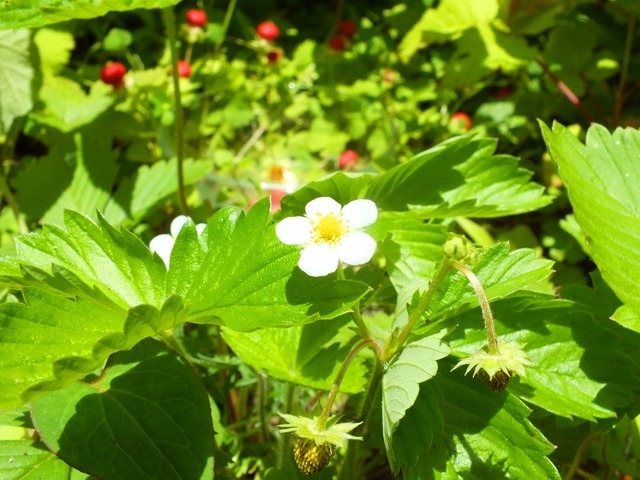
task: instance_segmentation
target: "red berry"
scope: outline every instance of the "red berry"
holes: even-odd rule
[[[117,86],[121,86],[123,83],[123,79],[126,72],[126,67],[122,64],[118,62],[114,62],[109,64],[102,68],[100,75],[101,80],[105,83],[110,85]]]
[[[338,28],[338,32],[345,36],[350,38],[354,36],[357,32],[358,28],[356,24],[349,20],[344,20],[340,22]]]
[[[329,45],[332,49],[336,51],[343,51],[346,45],[345,37],[341,35],[335,35],[331,37],[329,41]]]
[[[338,160],[338,165],[341,170],[347,169],[354,165],[358,161],[359,157],[358,153],[354,150],[350,149],[346,149],[340,156]]]
[[[386,83],[391,84],[395,83],[398,78],[398,73],[391,69],[385,69],[383,72],[383,81]]]
[[[272,41],[278,38],[280,32],[278,26],[274,23],[270,21],[265,21],[258,25],[256,30],[258,35],[262,38],[268,41]]]
[[[494,91],[494,98],[500,99],[503,98],[510,96],[512,92],[511,88],[507,87],[500,87]]]
[[[465,131],[469,130],[472,126],[472,122],[470,117],[467,113],[463,112],[455,112],[451,118],[451,122],[458,126]]]
[[[191,76],[191,67],[190,63],[184,60],[179,60],[178,63],[178,74],[180,77],[187,78]]]
[[[277,50],[273,50],[267,53],[267,59],[269,64],[273,64],[278,63],[282,55],[282,51],[278,49]]]
[[[202,27],[206,25],[208,19],[205,11],[198,9],[191,9],[186,13],[185,17],[187,24],[193,27]]]

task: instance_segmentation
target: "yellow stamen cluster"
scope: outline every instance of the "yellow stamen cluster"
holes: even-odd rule
[[[315,225],[314,224],[317,241],[320,241],[328,243],[334,243],[341,238],[344,233],[344,224],[341,218],[333,214],[329,214],[319,219]]]

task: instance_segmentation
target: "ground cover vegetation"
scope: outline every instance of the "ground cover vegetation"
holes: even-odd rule
[[[338,0],[334,2],[150,0],[3,1],[0,10],[0,479],[393,479],[640,479],[640,287],[640,118],[639,3],[634,0]]]

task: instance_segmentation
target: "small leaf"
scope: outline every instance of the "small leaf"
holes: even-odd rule
[[[497,142],[491,139],[477,139],[466,136],[454,138],[426,151],[374,178],[368,188],[365,197],[371,199],[383,210],[400,211],[412,210],[426,218],[444,218],[457,216],[474,217],[494,217],[522,213],[538,209],[550,203],[551,197],[543,196],[543,187],[529,181],[531,172],[518,167],[516,158],[505,155],[494,155]]]
[[[409,408],[415,403],[421,384],[435,376],[438,370],[438,365],[437,361],[447,356],[450,352],[449,346],[441,341],[446,332],[444,332],[409,342],[391,361],[382,378],[382,416],[384,440],[388,451],[392,451],[392,445],[393,433]]]
[[[5,135],[9,130],[15,118],[20,117],[28,113],[33,108],[33,96],[32,85],[36,75],[32,65],[31,59],[33,55],[32,51],[31,32],[24,29],[16,31],[0,32],[0,137]]]
[[[562,125],[555,122],[552,129],[541,123],[543,135],[553,159],[557,162],[559,173],[567,188],[577,221],[584,233],[587,250],[599,268],[603,277],[623,302],[640,316],[640,291],[637,287],[640,268],[640,172],[637,161],[640,151],[640,131],[632,129],[616,129],[611,135],[603,126],[592,124],[587,133],[585,146]]]
[[[347,324],[343,318],[316,322],[308,325],[285,328],[269,328],[247,333],[223,328],[223,338],[235,353],[245,362],[257,370],[278,379],[318,389],[330,390],[333,381],[352,346],[353,333],[351,329],[352,324]],[[367,369],[363,362],[363,356],[359,355],[352,362],[340,387],[340,391],[347,393],[359,393],[365,389]]]
[[[214,435],[208,397],[202,384],[192,368],[177,356],[167,351],[157,342],[148,339],[129,351],[117,353],[111,357],[104,372],[96,381],[89,383],[78,382],[35,401],[31,407],[34,424],[47,446],[66,462],[99,478],[138,479],[167,479],[186,480],[213,479],[213,459]]]

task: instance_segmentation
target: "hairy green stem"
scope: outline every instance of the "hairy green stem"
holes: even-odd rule
[[[586,437],[577,450],[572,463],[568,471],[564,477],[564,480],[572,480],[578,470],[583,458],[587,452],[592,443],[600,439],[601,435],[597,433],[593,433]]]
[[[328,396],[316,425],[319,430],[324,430],[326,427],[327,421],[330,415],[331,409],[339,390],[340,385],[352,361],[363,348],[370,346],[377,352],[377,345],[371,338],[366,338],[355,345],[351,350],[341,366],[336,378],[335,378]]]
[[[498,342],[492,313],[489,302],[481,283],[475,273],[469,269],[466,265],[456,261],[449,261],[451,266],[465,275],[469,281],[475,292],[480,304],[484,321],[485,328],[487,336],[489,351],[490,355],[498,355],[499,353]]]
[[[396,352],[402,348],[414,326],[417,321],[424,313],[439,286],[445,278],[451,268],[450,264],[445,260],[431,282],[427,291],[422,296],[416,308],[412,313],[404,327],[398,336],[394,339],[392,339],[391,343],[384,353],[382,360],[385,361],[389,360]]]
[[[183,214],[189,216],[190,214],[186,196],[184,180],[184,119],[179,82],[178,62],[179,56],[177,46],[177,37],[174,12],[172,7],[166,7],[162,12],[167,34],[171,55],[172,74],[174,95],[174,100],[176,139],[177,165],[178,190],[181,209]]]

